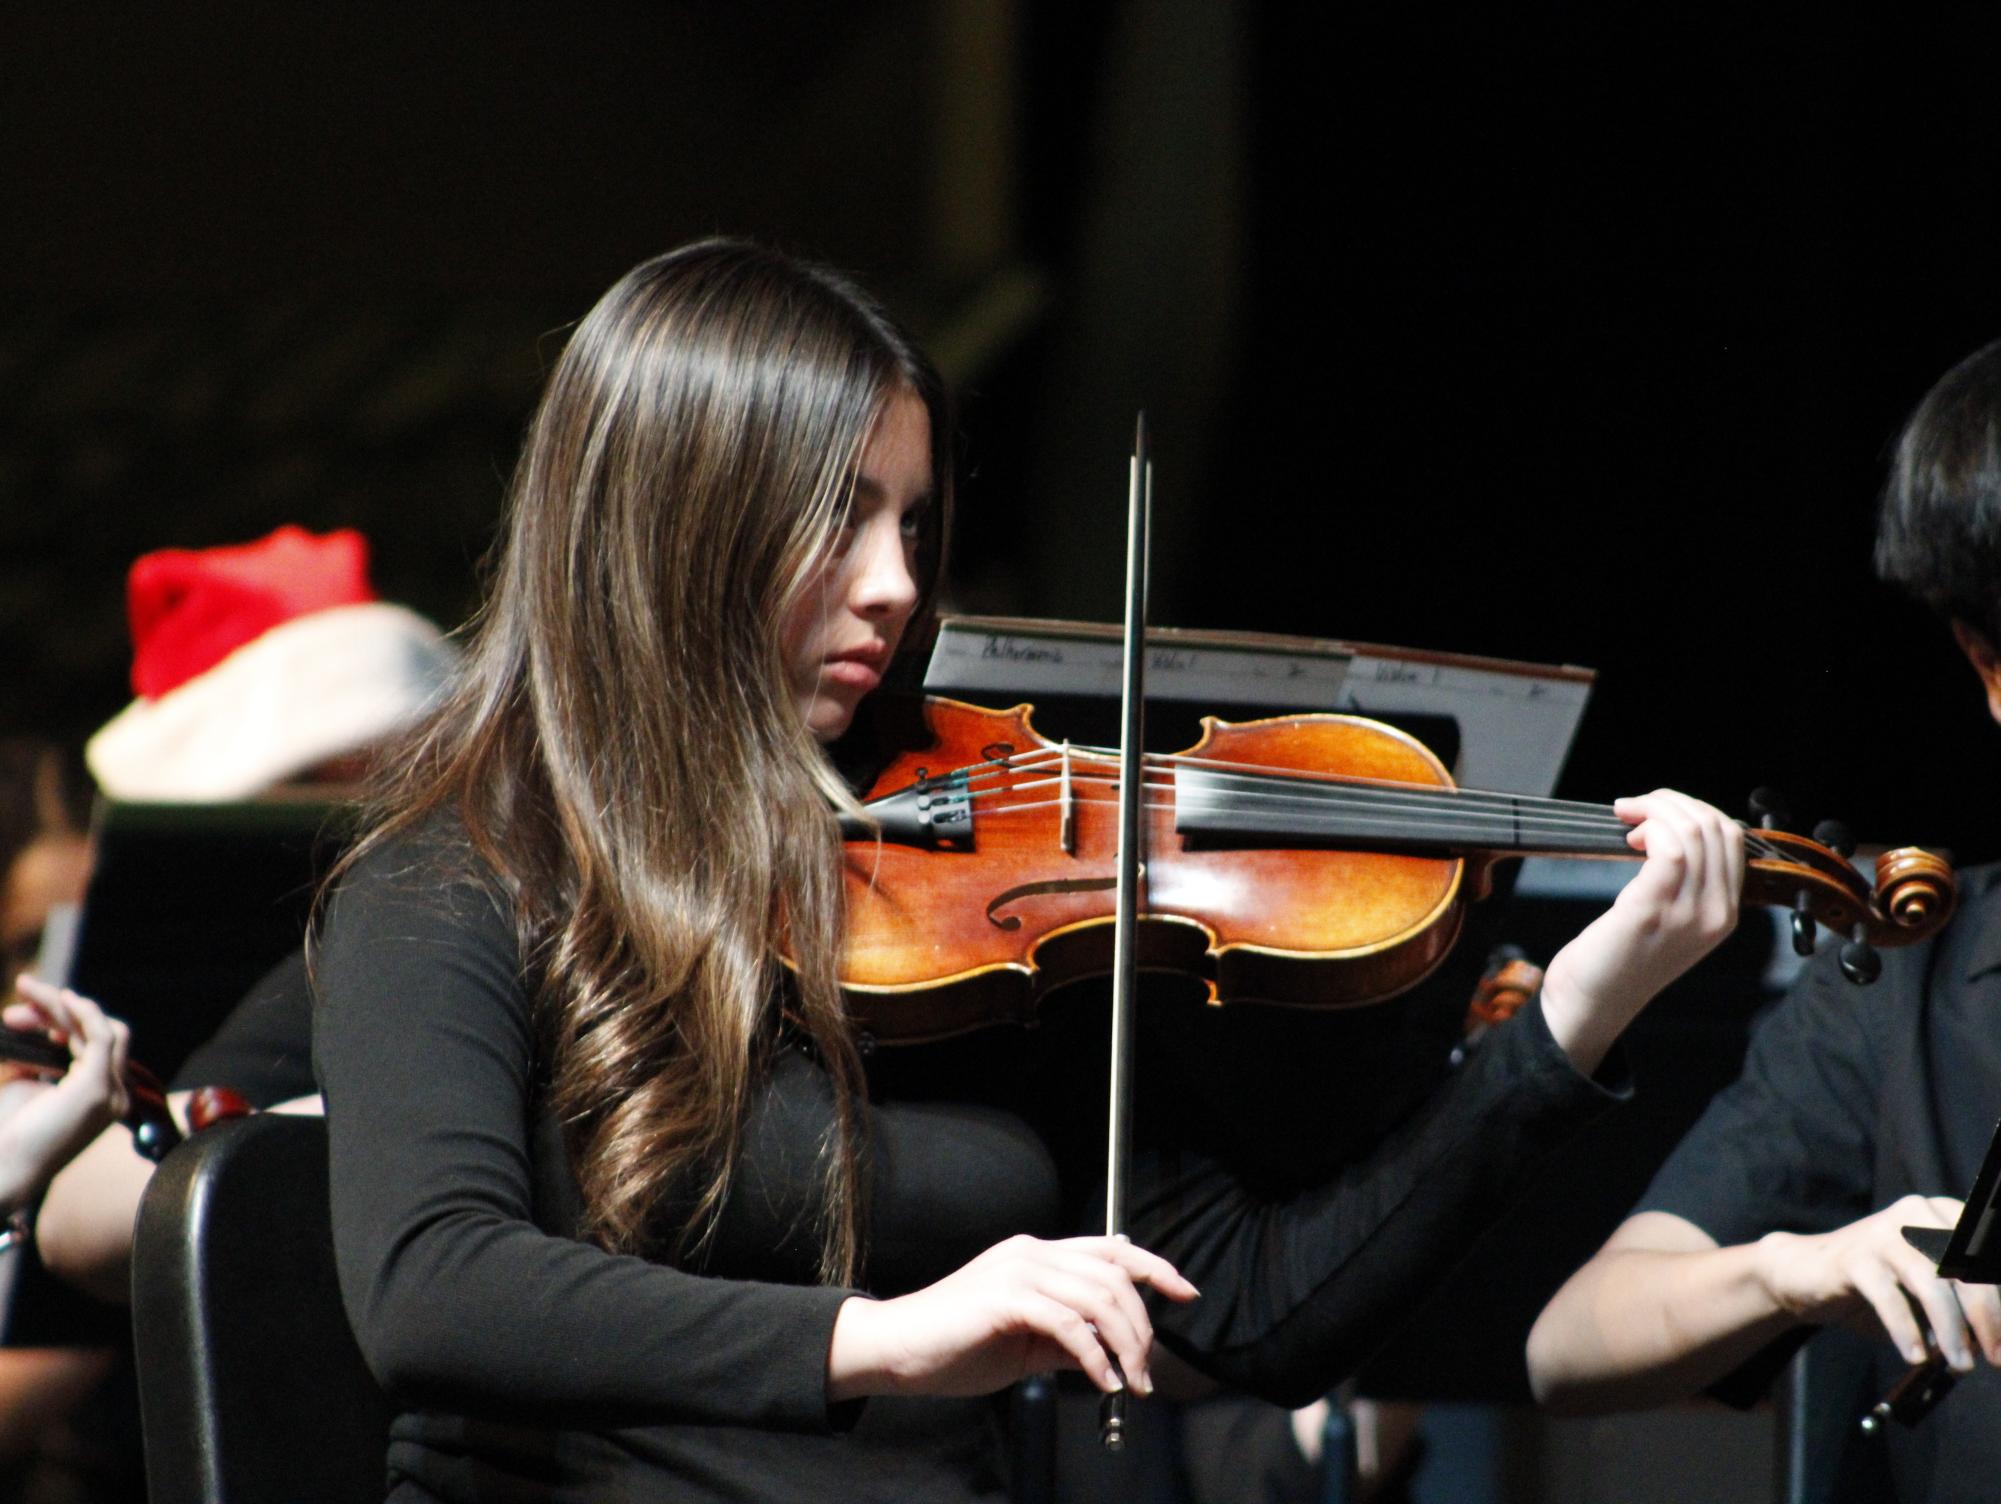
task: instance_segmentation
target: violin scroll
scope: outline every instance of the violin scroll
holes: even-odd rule
[[[1876,904],[1888,922],[1917,939],[1935,933],[1950,916],[1956,902],[1956,882],[1950,865],[1936,855],[1912,846],[1883,852],[1876,861]]]
[[[1913,847],[1894,848],[1878,857],[1874,889],[1839,853],[1816,841],[1779,830],[1768,829],[1751,832],[1745,889],[1746,902],[1793,909],[1796,940],[1810,940],[1816,925],[1846,938],[1858,971],[1869,971],[1868,958],[1860,953],[1874,946],[1891,948],[1918,943],[1936,934],[1949,921],[1957,902],[1956,879],[1949,864],[1935,854]]]

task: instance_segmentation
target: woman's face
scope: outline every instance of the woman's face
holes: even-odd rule
[[[915,394],[903,389],[888,400],[862,450],[850,510],[833,546],[786,617],[781,633],[785,660],[799,710],[816,739],[829,742],[846,730],[862,697],[877,687],[920,595],[913,567],[925,509],[933,502],[929,414]]]

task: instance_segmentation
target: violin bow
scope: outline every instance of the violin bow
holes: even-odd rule
[[[1147,570],[1152,471],[1144,411],[1138,415],[1130,469],[1121,727],[1112,1003],[1111,1008],[1106,1210],[1106,1233],[1113,1237],[1125,1236],[1127,1166],[1130,1150],[1133,996],[1137,976],[1136,929],[1144,862],[1143,778],[1133,772],[1142,767]],[[1103,1396],[1100,1407],[1100,1439],[1107,1451],[1119,1451],[1124,1446],[1127,1386]]]

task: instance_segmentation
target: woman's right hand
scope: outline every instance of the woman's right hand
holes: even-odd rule
[[[1902,1238],[1903,1226],[1953,1227],[1963,1204],[1951,1198],[1908,1195],[1875,1213],[1827,1233],[1808,1235],[1774,1232],[1756,1244],[1758,1275],[1779,1307],[1802,1321],[1825,1322],[1863,1311],[1870,1313],[1910,1363],[1925,1361],[1927,1325],[1950,1366],[1964,1373],[1974,1367],[1974,1340],[1989,1363],[2001,1365],[2001,1296],[1993,1285],[1963,1285],[1940,1278],[1933,1263]]]
[[[1143,1283],[1175,1302],[1193,1300],[1199,1292],[1166,1261],[1120,1238],[1104,1236],[1048,1241],[1018,1235],[994,1246],[946,1278],[908,1295],[889,1300],[851,1299],[837,1313],[828,1357],[829,1399],[836,1402],[873,1394],[972,1396],[990,1393],[1033,1373],[1063,1368],[1080,1370],[1106,1393],[1121,1388],[1120,1369],[1140,1395],[1152,1392],[1149,1358],[1154,1331],[1137,1289]]]

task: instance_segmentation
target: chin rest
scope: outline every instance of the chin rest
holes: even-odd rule
[[[169,1154],[148,1187],[138,1215],[133,1258],[133,1310],[148,1483],[152,1504],[265,1504],[377,1504],[384,1497],[389,1406],[361,1358],[345,1316],[335,1281],[327,1187],[327,1142],[324,1121],[315,1117],[265,1115],[218,1124]]]

